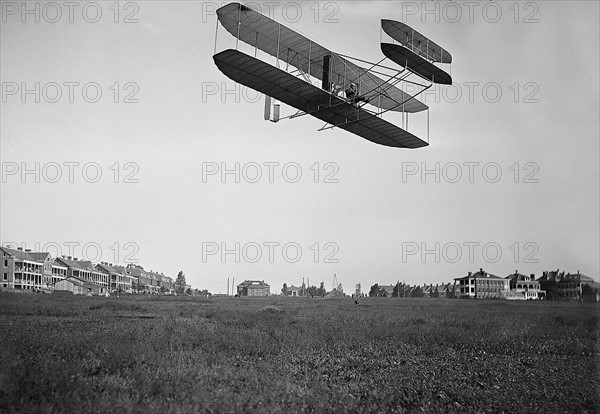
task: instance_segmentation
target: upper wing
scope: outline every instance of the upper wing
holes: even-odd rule
[[[378,144],[392,147],[409,148],[427,147],[428,143],[400,128],[362,109],[356,107],[339,98],[284,71],[255,58],[236,50],[228,49],[213,56],[216,65],[223,73],[235,81],[270,96],[326,122],[353,133]]]
[[[297,32],[239,3],[230,3],[217,10],[218,19],[227,31],[244,42],[261,50],[304,72],[321,80],[323,79],[323,61],[326,56],[331,56],[331,82],[348,85],[352,81],[359,85],[359,92],[369,97],[377,96],[369,103],[382,109],[410,113],[426,110],[428,106],[365,69],[343,58]]]
[[[441,63],[452,63],[452,57],[450,53],[423,35],[413,29],[404,23],[392,20],[382,19],[381,23],[383,31],[404,46],[409,48],[416,53],[426,57],[430,60]]]

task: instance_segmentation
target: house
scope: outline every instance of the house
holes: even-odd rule
[[[409,297],[418,298],[422,298],[423,296],[423,290],[421,286],[420,285],[416,285],[414,286],[409,286],[406,294],[408,298]]]
[[[459,286],[458,297],[463,298],[492,299],[503,299],[507,297],[509,290],[509,280],[505,278],[488,273],[481,268],[478,272],[468,272],[467,276],[456,278],[455,279]]]
[[[147,273],[150,280],[150,285],[148,286],[150,293],[173,293],[175,290],[175,285],[174,280],[170,277],[163,274],[164,273],[155,272],[151,270],[151,271]]]
[[[138,293],[149,293],[152,279],[142,266],[131,263],[127,265],[126,271],[132,278],[132,291]]]
[[[66,292],[70,292],[74,294],[93,296],[108,296],[108,289],[106,286],[102,286],[74,276],[69,276],[66,278],[60,280],[54,284],[54,289],[55,293]]]
[[[435,297],[434,292],[435,292],[432,284],[428,285],[424,284],[422,288],[423,293],[423,297],[428,297],[426,298]]]
[[[506,278],[509,282],[510,291],[508,292],[507,299],[510,300],[537,300],[544,299],[545,293],[541,288],[540,282],[535,280],[535,274],[528,275],[519,274],[516,270],[515,273],[507,276]]]
[[[454,286],[449,283],[445,284],[444,283],[440,284],[432,285],[431,290],[430,297],[435,298],[446,298],[450,297],[448,295],[452,288],[453,291],[453,287]]]
[[[129,275],[125,267],[106,262],[101,262],[95,266],[95,269],[108,277],[109,289],[110,292],[119,292],[132,293],[132,288],[135,277]]]
[[[151,270],[148,274],[150,281],[149,290],[153,293],[158,293],[171,292],[175,289],[167,281],[166,277],[162,273],[156,272]]]
[[[432,288],[432,292],[431,297],[438,298],[456,298],[455,291],[455,285],[451,283],[445,283],[447,284],[441,283],[443,284],[437,284]]]
[[[379,288],[381,293],[385,292],[385,297],[392,297],[394,292],[394,290],[396,287],[396,285],[379,285]]]
[[[538,280],[540,284],[540,289],[546,292],[546,300],[559,300],[560,297],[558,289],[558,283],[564,276],[564,272],[560,273],[558,269],[555,271],[544,271],[542,275]]]
[[[302,296],[302,287],[298,287],[291,285],[292,286],[288,286],[284,294],[286,296],[296,297],[297,296]]]
[[[270,286],[263,281],[251,280],[246,280],[237,286],[237,294],[241,296],[270,296]]]
[[[18,248],[0,247],[1,265],[0,271],[2,276],[1,285],[2,288],[13,289],[34,290],[47,288],[51,286],[52,282],[52,268],[53,260],[49,253],[45,252],[33,252],[29,249]]]
[[[597,301],[593,296],[597,296],[598,290],[600,286],[593,278],[582,274],[578,271],[575,275],[569,273],[565,275],[557,282],[558,292],[558,296],[560,300],[584,300],[584,293],[588,296],[587,300],[592,301]]]

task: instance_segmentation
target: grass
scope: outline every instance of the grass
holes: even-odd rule
[[[135,297],[108,298],[0,293],[0,412],[110,412],[125,413],[216,412],[366,412],[508,412],[596,413],[599,409],[598,304],[485,301],[430,299],[363,299],[356,306],[351,299],[253,298]]]

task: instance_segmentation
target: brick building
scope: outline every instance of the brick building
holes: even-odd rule
[[[503,299],[507,297],[509,290],[509,280],[486,272],[482,268],[477,272],[468,272],[468,275],[460,278],[454,278],[458,285],[458,290],[457,294],[459,298],[493,299]]]
[[[20,247],[14,249],[7,247],[0,247],[0,260],[1,288],[14,289],[33,290],[50,288],[52,283],[52,268],[53,260],[49,253],[45,252],[33,252],[28,249],[23,249]]]
[[[263,281],[250,280],[246,280],[237,286],[237,294],[241,296],[270,296],[270,286]]]

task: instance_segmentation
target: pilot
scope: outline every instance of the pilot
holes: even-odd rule
[[[355,104],[359,104],[357,103],[362,102],[368,103],[370,100],[367,98],[358,95],[357,85],[354,83],[350,83],[349,87],[347,88],[345,92],[347,100]]]
[[[357,94],[357,85],[354,83],[350,83],[347,89],[345,90],[346,98],[351,101],[355,101],[354,100]]]

